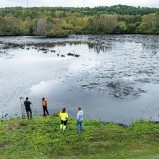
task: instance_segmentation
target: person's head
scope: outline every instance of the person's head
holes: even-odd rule
[[[65,113],[66,112],[66,108],[65,107],[62,109],[62,113]]]
[[[26,97],[26,101],[27,100],[30,98]]]
[[[81,107],[78,107],[78,111],[82,110],[81,109]]]
[[[42,99],[43,100],[45,100],[44,96]]]

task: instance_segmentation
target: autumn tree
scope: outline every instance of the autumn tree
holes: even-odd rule
[[[43,19],[39,19],[37,23],[36,30],[36,35],[41,36],[46,36],[47,34],[47,30],[48,26],[47,19],[45,18],[41,18]]]

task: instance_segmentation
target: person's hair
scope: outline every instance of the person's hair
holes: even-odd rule
[[[26,97],[26,101],[27,100],[30,98]]]
[[[78,107],[78,110],[81,110],[81,107]]]
[[[66,112],[66,108],[65,107],[62,109],[62,113],[65,113]]]
[[[43,100],[45,100],[44,96],[42,99]]]

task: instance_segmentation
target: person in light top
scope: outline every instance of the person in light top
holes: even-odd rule
[[[78,108],[77,119],[76,125],[78,132],[79,134],[83,128],[82,127],[83,116],[83,112],[81,108],[80,107]]]

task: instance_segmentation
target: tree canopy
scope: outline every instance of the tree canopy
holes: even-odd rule
[[[44,7],[36,8],[38,7],[30,8],[15,7],[13,8],[0,8],[0,35],[33,35],[56,36],[66,36],[70,34],[91,34],[122,33],[159,33],[159,8],[136,7],[123,5],[114,5],[116,6],[104,7],[104,6],[92,8],[88,8],[57,7]]]

